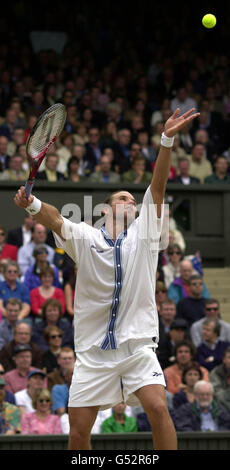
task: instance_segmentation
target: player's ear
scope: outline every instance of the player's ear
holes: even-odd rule
[[[101,211],[101,216],[108,216],[108,215],[111,210],[111,206],[107,204],[103,205],[103,207]]]

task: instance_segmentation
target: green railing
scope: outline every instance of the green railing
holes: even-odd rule
[[[34,450],[67,450],[68,437],[65,435],[14,435],[10,436],[4,435],[0,435],[0,451],[5,450],[11,451],[18,450]],[[106,434],[92,435],[92,446],[93,450],[149,450],[153,449],[151,432],[142,432],[144,433]],[[178,433],[178,446],[179,450],[230,450],[230,432],[190,432],[186,433]]]
[[[187,186],[169,183],[167,187],[167,196],[171,203],[172,212],[182,231],[186,241],[187,253],[193,253],[199,249],[206,266],[230,266],[230,185],[193,185]],[[41,181],[35,184],[34,194],[44,201],[54,205],[61,211],[65,205],[64,215],[70,216],[71,210],[66,204],[71,204],[75,207],[79,206],[83,219],[86,204],[92,196],[92,208],[104,201],[108,194],[119,189],[125,189],[133,193],[138,203],[141,203],[146,186],[142,185],[126,184],[115,185],[107,184],[90,184],[80,183],[76,184],[68,182],[49,183]],[[24,211],[17,208],[13,201],[13,197],[21,183],[9,182],[1,182],[0,189],[1,204],[0,209],[0,223],[4,225],[7,230],[14,228],[22,223],[24,215]]]

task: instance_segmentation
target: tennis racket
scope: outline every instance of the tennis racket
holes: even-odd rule
[[[37,172],[50,146],[57,140],[63,129],[66,119],[66,110],[64,105],[60,103],[56,103],[50,107],[41,115],[31,131],[26,143],[26,150],[29,162],[30,162],[30,171],[28,179],[25,185],[25,191],[27,200],[31,194]]]

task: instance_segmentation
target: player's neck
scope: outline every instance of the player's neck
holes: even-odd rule
[[[120,233],[121,233],[128,228],[127,227],[123,220],[119,222],[118,220],[111,220],[109,217],[106,221],[105,226],[106,230],[109,234],[113,240],[116,240]]]

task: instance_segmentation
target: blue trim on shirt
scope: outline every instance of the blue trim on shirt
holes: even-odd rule
[[[114,253],[115,275],[115,283],[111,307],[110,312],[110,317],[106,335],[101,345],[101,349],[105,350],[110,349],[117,349],[117,346],[115,334],[115,326],[119,308],[121,288],[122,288],[122,275],[121,252],[121,248],[122,242],[127,235],[127,230],[121,233],[115,242],[110,238],[104,227],[101,228],[103,234],[106,241],[109,245],[114,247]]]

